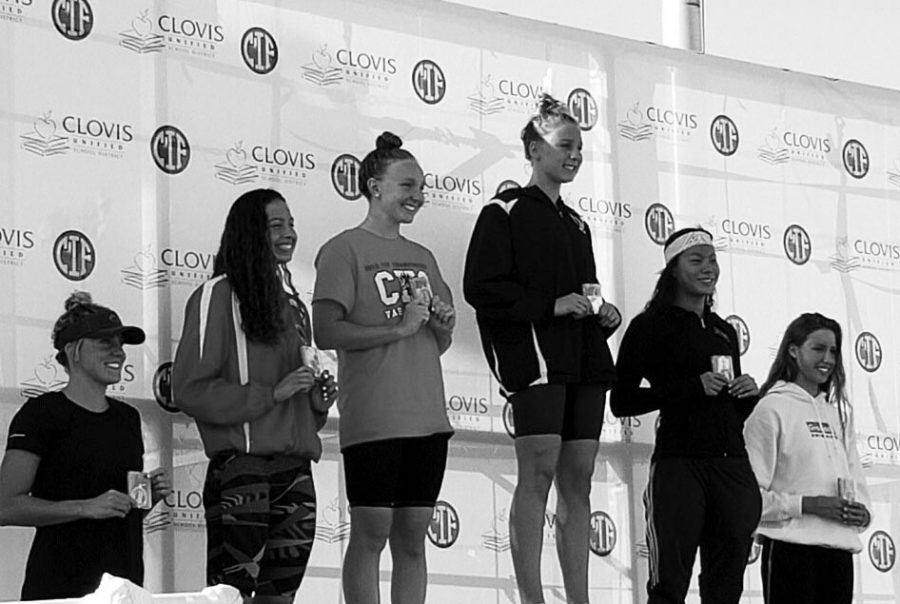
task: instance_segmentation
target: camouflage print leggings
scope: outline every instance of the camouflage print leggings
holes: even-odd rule
[[[303,578],[314,538],[316,507],[311,465],[308,459],[278,455],[264,457],[234,453],[217,455],[209,464],[203,493],[207,531],[207,581],[208,585],[227,584],[236,588],[244,595],[277,595],[293,597]]]

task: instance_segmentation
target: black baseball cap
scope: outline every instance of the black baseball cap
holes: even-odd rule
[[[88,315],[69,325],[58,333],[55,344],[60,351],[66,344],[83,338],[98,339],[120,334],[123,344],[135,345],[143,343],[145,339],[145,333],[140,327],[123,325],[121,320],[115,312],[107,309]]]

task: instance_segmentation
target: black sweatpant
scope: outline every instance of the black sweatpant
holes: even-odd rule
[[[762,554],[762,578],[765,604],[851,604],[853,596],[853,566],[852,553],[845,550],[798,544],[768,539],[764,539]]]
[[[672,458],[658,459],[651,464],[649,482],[644,498],[646,511],[649,558],[648,604],[683,604],[688,589],[696,553],[699,546],[701,568],[699,587],[702,604],[738,604],[743,588],[743,576],[755,530],[761,513],[761,499],[758,486],[747,458],[723,457],[708,459]]]

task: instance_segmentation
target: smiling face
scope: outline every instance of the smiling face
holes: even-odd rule
[[[674,272],[675,279],[677,284],[677,295],[692,299],[705,298],[714,294],[719,272],[715,248],[710,245],[697,245],[682,252],[675,261],[677,263]]]
[[[582,154],[583,145],[580,130],[577,124],[561,120],[548,132],[543,135],[543,140],[532,142],[530,147],[531,163],[534,171],[541,174],[545,180],[559,184],[571,182],[577,174],[583,159]]]
[[[121,335],[114,335],[101,338],[86,338],[67,344],[70,373],[79,372],[92,381],[105,385],[112,385],[120,381],[126,357],[122,344]]]
[[[369,188],[372,193],[370,201],[374,210],[389,222],[396,224],[407,224],[413,222],[417,213],[425,203],[424,192],[424,174],[417,161],[411,159],[392,161],[379,179],[373,178],[369,180]]]
[[[791,357],[797,364],[797,375],[793,381],[813,396],[823,390],[822,386],[826,384],[834,371],[838,352],[835,333],[829,329],[819,329],[809,334],[801,345],[791,345],[788,350]]]
[[[292,216],[285,201],[281,199],[276,199],[266,204],[267,232],[267,237],[273,254],[277,262],[283,264],[288,263],[292,258],[297,243],[297,234]]]

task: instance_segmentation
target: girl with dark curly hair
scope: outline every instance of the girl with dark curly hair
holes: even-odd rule
[[[123,346],[141,344],[146,336],[138,326],[124,326],[115,311],[92,302],[88,292],[76,292],[67,299],[64,312],[56,321],[52,337],[57,359],[70,378],[61,392],[49,392],[28,400],[10,422],[6,454],[0,467],[0,524],[37,527],[27,563],[22,591],[22,600],[76,598],[95,592],[104,572],[141,584],[143,579],[142,540],[142,513],[170,493],[170,480],[160,468],[149,472],[150,492],[144,487],[137,491],[129,490],[129,472],[142,472],[144,453],[139,412],[129,405],[106,396],[107,387],[120,381],[126,358]]]
[[[228,583],[256,602],[291,602],[305,572],[315,532],[315,496],[310,462],[319,460],[322,451],[318,433],[336,396],[336,384],[329,374],[316,375],[314,368],[304,365],[303,349],[312,342],[308,312],[292,283],[288,266],[298,241],[293,219],[284,198],[274,190],[258,189],[242,194],[231,206],[215,260],[213,277],[190,296],[186,306],[184,327],[173,367],[173,389],[175,404],[196,420],[209,462],[204,491],[208,545],[207,583]]]

